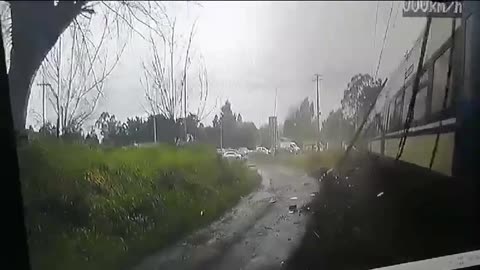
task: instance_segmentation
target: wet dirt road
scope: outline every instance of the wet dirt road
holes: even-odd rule
[[[302,206],[311,201],[317,190],[317,181],[300,172],[276,165],[257,165],[258,172],[262,175],[262,184],[258,189],[240,201],[234,208],[218,220],[207,227],[194,233],[170,247],[148,257],[139,264],[134,270],[185,269],[280,269],[289,256],[300,243],[304,233],[309,212],[300,210]],[[289,212],[289,205],[296,205],[298,210],[294,212]]]

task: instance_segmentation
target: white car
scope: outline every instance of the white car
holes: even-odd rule
[[[263,147],[258,147],[256,148],[256,152],[257,152],[265,154],[270,154],[270,152],[267,148]]]
[[[248,148],[244,147],[240,147],[242,148],[239,148],[237,152],[243,156],[247,155],[249,151]]]
[[[242,156],[238,153],[234,151],[227,151],[223,153],[223,157],[227,159],[228,160],[242,160]]]

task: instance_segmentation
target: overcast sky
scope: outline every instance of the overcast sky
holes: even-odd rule
[[[242,114],[244,121],[253,121],[257,126],[267,123],[268,117],[274,113],[274,103],[275,89],[278,88],[277,113],[282,123],[290,108],[296,105],[305,97],[315,98],[314,72],[324,75],[320,87],[320,109],[324,118],[330,111],[340,106],[340,100],[346,85],[355,73],[373,73],[378,60],[392,1],[382,1],[378,2],[378,20],[375,32],[375,18],[377,2],[336,2],[330,1],[308,2],[201,2],[202,7],[188,7],[184,13],[191,20],[198,17],[198,28],[195,38],[196,49],[203,55],[208,70],[210,91],[208,107],[212,107],[216,101],[223,103],[226,99],[230,100],[234,111]],[[105,95],[96,112],[107,111],[124,120],[128,117],[145,114],[143,107],[144,93],[140,84],[141,68],[141,55],[145,55],[147,48],[142,38],[133,36],[121,62],[106,84]],[[402,17],[401,2],[394,1],[387,41],[379,71],[379,77],[384,78],[396,67],[404,54],[412,45],[424,25],[424,19]],[[40,111],[40,89],[34,85],[27,124],[35,123],[32,110]],[[206,124],[211,124],[212,115],[205,120]]]

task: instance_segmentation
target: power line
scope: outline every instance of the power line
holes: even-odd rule
[[[322,79],[322,75],[320,74],[314,74],[315,78],[314,81],[316,81],[316,100],[317,114],[316,112],[317,120],[316,118],[317,126],[317,151],[320,151],[320,141],[319,143],[320,137],[319,139],[320,133],[320,116],[319,91],[319,81],[323,80]]]
[[[397,5],[396,11],[394,17],[393,22],[392,29],[394,29],[397,21],[398,13],[401,8],[400,5],[403,3],[399,1]]]
[[[377,1],[376,6],[375,21],[374,28],[373,43],[373,47],[375,51],[376,45],[376,35],[377,27],[378,17],[379,1]]]
[[[276,118],[277,114],[276,116],[277,108],[277,102],[278,88],[276,88],[275,91],[274,107],[274,115]]]
[[[394,4],[393,1],[390,10],[389,15],[385,32],[382,44],[382,46],[379,57],[376,69],[374,76],[374,78],[377,78],[378,73],[385,46],[388,32],[389,30],[390,22]]]
[[[382,92],[382,91],[379,91],[374,100],[370,106],[360,126],[356,131],[348,146],[346,150],[339,161],[335,165],[336,169],[337,168],[341,167],[343,163],[346,159],[357,140],[365,125],[371,112],[375,106],[377,100]],[[393,8],[393,2],[392,2],[386,27],[383,40],[382,45],[376,69],[374,78],[377,78],[379,68],[383,54],[383,50],[384,50],[387,39],[389,29],[390,21],[392,16]],[[380,86],[382,90],[388,80],[384,80]]]

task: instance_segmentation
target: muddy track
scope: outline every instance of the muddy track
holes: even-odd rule
[[[303,174],[286,168],[274,165],[258,166],[258,170],[262,177],[262,184],[256,191],[245,197],[230,211],[207,227],[196,232],[175,244],[150,256],[141,262],[134,270],[167,269],[183,269],[187,270],[206,269],[280,269],[289,256],[298,246],[305,231],[305,227],[309,212],[298,213],[300,212],[289,213],[289,206],[293,204],[297,205],[298,209],[310,202],[313,198],[311,194],[318,190],[317,181]]]

